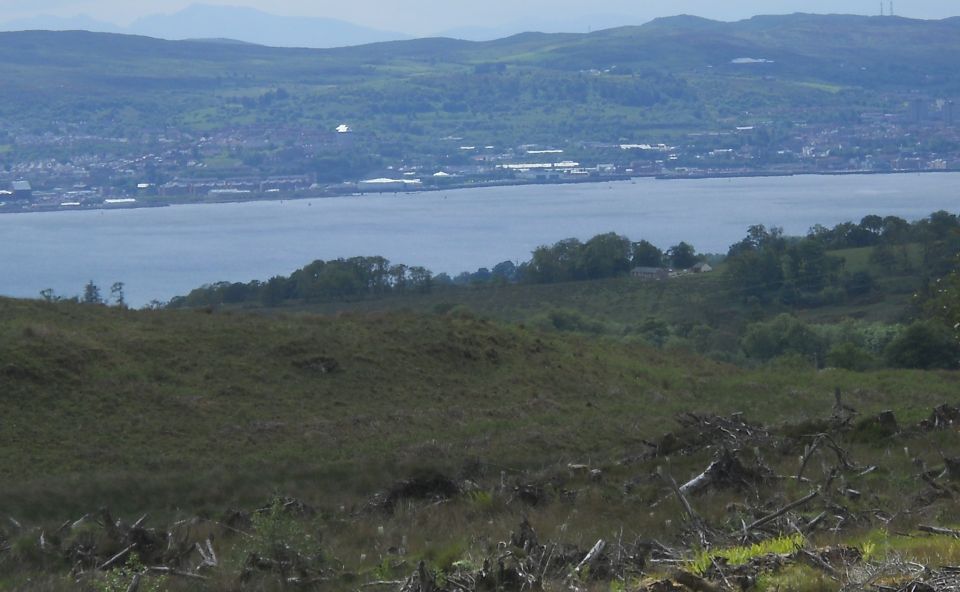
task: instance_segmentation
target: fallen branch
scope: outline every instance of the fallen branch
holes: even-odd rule
[[[956,538],[960,538],[960,531],[942,527],[931,526],[927,525],[921,525],[917,527],[919,531],[940,535],[949,536]]]
[[[579,574],[583,568],[592,564],[603,551],[606,545],[605,540],[600,539],[577,566],[574,571]]]
[[[767,524],[779,518],[788,512],[794,509],[802,506],[808,503],[820,495],[820,491],[816,490],[803,498],[787,505],[773,513],[767,515],[753,522],[744,529],[748,532]]]
[[[796,476],[796,480],[800,480],[808,464],[814,453],[820,446],[823,442],[824,438],[824,434],[818,434],[811,445],[805,447],[805,452],[801,462],[801,464]],[[838,396],[838,405],[839,403],[839,394]]]
[[[135,543],[129,546],[109,559],[98,568],[104,571],[109,569],[116,564],[125,558],[132,550],[136,548],[137,544]]]
[[[678,486],[672,476],[667,476],[667,480],[680,500],[692,524],[697,531],[700,541],[701,546],[705,548],[709,548],[709,543],[705,528],[701,519],[695,511],[690,503]]]
[[[801,528],[801,534],[805,535],[812,531],[825,518],[826,518],[828,513],[825,510]]]
[[[140,582],[142,575],[138,573],[133,576],[131,582],[125,592],[136,592],[139,590]]]
[[[360,586],[362,588],[368,588],[382,586],[399,586],[404,584],[407,582],[404,580],[392,580],[390,581],[384,580],[380,581],[376,581],[367,583]]]
[[[723,462],[719,459],[714,461],[701,473],[683,485],[679,487],[679,492],[686,494],[693,494],[710,485],[714,479],[714,475]]]

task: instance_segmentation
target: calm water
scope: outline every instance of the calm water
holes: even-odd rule
[[[788,234],[800,234],[816,223],[831,225],[873,213],[917,219],[941,209],[960,211],[960,174],[769,178],[663,181],[649,179],[607,184],[472,189],[414,195],[349,197],[297,201],[185,206],[151,209],[0,215],[0,294],[35,298],[41,289],[52,288],[59,294],[75,295],[91,278],[105,290],[115,281],[125,281],[129,302],[139,306],[153,299],[166,299],[212,281],[248,281],[288,273],[312,260],[365,255],[383,255],[391,260],[451,273],[493,265],[503,260],[524,261],[535,247],[569,237],[585,239],[602,232],[616,231],[637,240],[644,238],[664,248],[686,239],[703,252],[725,252],[728,246],[743,237],[748,225],[759,223],[784,227]]]

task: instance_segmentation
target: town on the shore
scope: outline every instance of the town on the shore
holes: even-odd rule
[[[216,202],[410,192],[485,186],[610,181],[642,176],[668,179],[811,174],[869,174],[960,170],[960,135],[952,100],[907,100],[897,112],[871,111],[855,113],[844,124],[796,121],[790,124],[763,122],[659,138],[651,132],[637,132],[637,139],[602,142],[571,138],[558,145],[519,144],[514,146],[472,143],[454,135],[437,139],[428,154],[400,159],[374,153],[376,164],[358,169],[333,156],[377,149],[377,136],[359,124],[345,123],[330,129],[243,126],[204,134],[171,129],[143,133],[138,139],[105,137],[66,130],[61,133],[7,132],[0,174],[0,212],[160,206],[181,203]],[[283,167],[284,153],[295,163],[313,162],[314,166]]]

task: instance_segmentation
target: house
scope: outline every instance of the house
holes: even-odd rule
[[[16,181],[12,183],[12,191],[14,199],[32,199],[32,187],[28,181]]]
[[[713,267],[708,264],[709,263],[704,262],[700,262],[695,265],[692,269],[692,273],[709,273],[713,271]]]
[[[362,193],[388,193],[415,190],[422,187],[422,183],[420,179],[400,179],[378,178],[357,182],[358,190]]]
[[[663,281],[669,279],[670,275],[669,270],[663,268],[647,267],[637,267],[631,271],[631,276],[638,279],[646,281]]]

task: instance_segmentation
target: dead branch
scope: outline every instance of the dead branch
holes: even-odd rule
[[[919,525],[917,530],[924,532],[940,535],[949,536],[956,538],[960,538],[960,531],[942,527],[923,525]]]
[[[142,575],[138,573],[134,575],[132,579],[130,584],[125,592],[136,592],[139,588]]]
[[[693,526],[697,531],[700,541],[701,546],[705,548],[709,546],[709,542],[703,522],[677,484],[673,477],[668,475],[666,478],[677,496],[680,500]]]
[[[751,531],[769,523],[779,518],[788,512],[794,509],[802,506],[808,503],[820,495],[820,490],[816,490],[804,497],[787,505],[782,508],[755,521],[746,527],[746,531]]]
[[[605,540],[600,539],[577,566],[574,571],[579,574],[584,567],[592,565],[597,558],[603,551],[606,545]]]
[[[126,557],[130,552],[136,548],[137,544],[135,543],[130,545],[109,559],[98,568],[101,570],[106,571]]]
[[[824,435],[822,434],[817,435],[812,444],[805,447],[805,452],[801,462],[801,465],[797,473],[796,478],[798,480],[802,479],[802,476],[813,454],[820,446],[823,443]],[[839,401],[839,394],[838,396],[838,403]]]

